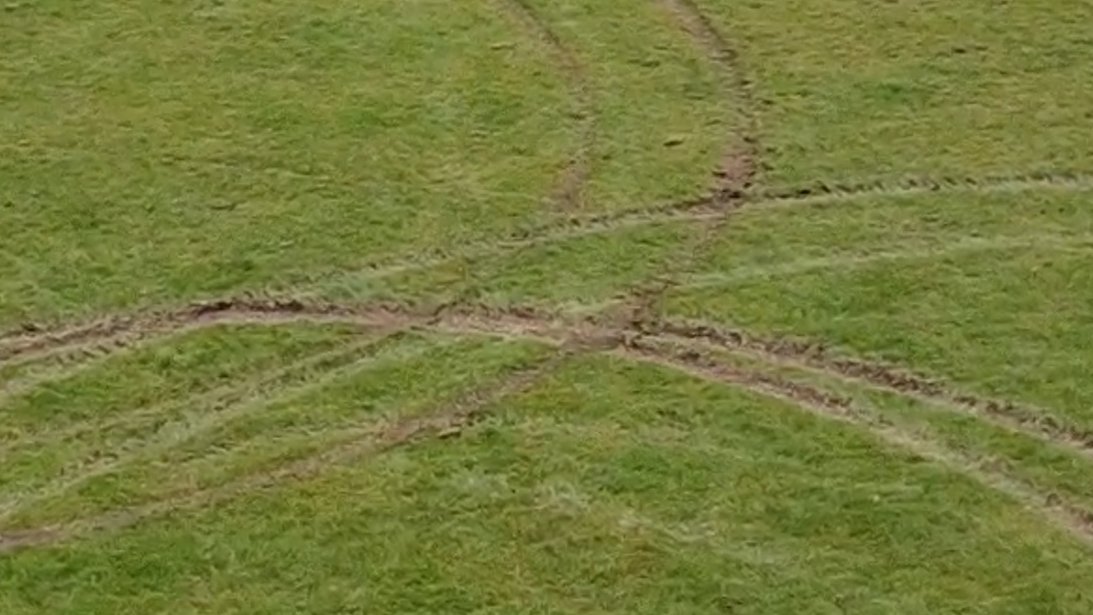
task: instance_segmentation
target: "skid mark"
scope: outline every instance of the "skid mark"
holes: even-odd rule
[[[1093,431],[1061,418],[1046,410],[1023,405],[1012,401],[987,398],[956,390],[941,382],[892,365],[837,355],[822,343],[797,339],[760,336],[741,330],[683,321],[660,320],[638,324],[640,329],[650,335],[668,336],[691,343],[697,342],[733,352],[740,352],[764,361],[809,369],[823,375],[831,376],[927,403],[939,404],[946,408],[970,414],[1008,429],[1015,430],[1043,441],[1073,450],[1087,457],[1093,457]]]
[[[446,438],[456,436],[481,418],[490,406],[528,390],[571,357],[575,350],[563,348],[541,360],[518,369],[496,382],[443,403],[432,411],[398,419],[379,425],[367,425],[347,432],[339,442],[314,455],[295,460],[275,468],[249,475],[222,486],[185,493],[151,503],[118,509],[96,516],[39,528],[0,532],[0,555],[28,548],[47,546],[95,533],[119,531],[149,519],[176,512],[195,510],[235,499],[248,493],[314,478],[332,466],[345,465],[391,449],[433,437]]]
[[[1057,527],[1089,546],[1093,546],[1093,513],[1055,493],[1042,493],[1034,486],[1009,476],[990,460],[974,459],[944,448],[916,434],[897,427],[880,416],[856,406],[849,398],[827,392],[812,386],[790,381],[778,376],[727,366],[708,355],[692,349],[673,349],[671,345],[638,338],[616,353],[620,356],[673,369],[701,379],[733,385],[795,406],[819,415],[864,428],[885,444],[911,453],[971,479],[1022,504],[1026,510],[1049,520]]]

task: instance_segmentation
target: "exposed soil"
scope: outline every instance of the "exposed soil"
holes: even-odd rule
[[[998,192],[1036,188],[1060,187],[1067,188],[1093,188],[1093,175],[1061,171],[986,175],[982,176],[907,177],[899,179],[881,179],[857,181],[837,181],[831,182],[819,180],[796,186],[764,188],[753,192],[749,197],[755,201],[768,204],[803,202],[834,202],[860,196],[908,195],[937,192]]]

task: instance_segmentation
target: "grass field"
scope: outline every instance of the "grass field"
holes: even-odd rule
[[[864,0],[511,0],[75,2],[17,0],[0,6],[0,613],[1088,613],[1093,611],[1093,169],[1093,6],[1083,0],[904,2]]]

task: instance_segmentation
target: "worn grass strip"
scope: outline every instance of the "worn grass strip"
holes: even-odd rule
[[[341,441],[314,455],[244,477],[232,483],[211,489],[201,490],[146,504],[114,510],[97,516],[51,526],[0,533],[0,554],[36,547],[46,546],[100,532],[118,531],[155,517],[202,508],[232,500],[252,491],[280,487],[287,483],[308,480],[335,466],[349,463],[430,437],[452,437],[481,418],[488,407],[528,389],[547,374],[561,366],[572,355],[572,350],[563,349],[501,378],[486,387],[447,400],[430,411],[377,425],[365,425],[347,432]]]

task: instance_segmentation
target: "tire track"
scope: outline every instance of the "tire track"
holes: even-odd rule
[[[51,332],[23,340],[25,349],[37,349],[50,344],[84,343],[97,337],[120,333],[128,335],[152,335],[229,323],[269,323],[324,322],[424,330],[457,335],[480,335],[532,339],[549,344],[576,343],[608,348],[633,335],[667,337],[693,344],[708,344],[734,352],[743,352],[761,360],[816,370],[821,373],[866,384],[902,396],[958,408],[1063,446],[1093,454],[1093,433],[1043,410],[1030,408],[1010,401],[992,399],[954,390],[936,381],[901,368],[860,359],[837,356],[819,342],[757,336],[745,331],[699,323],[653,318],[637,319],[621,325],[609,316],[575,318],[532,307],[475,305],[443,306],[440,311],[383,303],[347,304],[302,301],[298,299],[242,297],[196,303],[173,310],[132,315]]]
[[[89,420],[78,422],[60,429],[31,433],[0,448],[0,463],[5,463],[12,452],[38,446],[54,445],[79,439],[93,432],[106,433],[124,427],[140,426],[163,415],[178,412],[182,407],[191,406],[218,408],[239,403],[254,392],[267,390],[276,383],[301,370],[312,370],[360,343],[369,343],[371,339],[315,353],[293,362],[242,380],[203,391],[191,397],[175,399],[112,414],[110,420],[100,421]]]
[[[752,91],[752,85],[741,65],[739,55],[693,0],[656,0],[689,36],[724,73],[726,98],[735,103],[731,107],[732,114],[741,118],[745,126],[739,143],[733,143],[727,150],[723,164],[717,173],[720,179],[719,194],[722,201],[739,200],[755,183],[762,154],[759,147],[757,106]]]
[[[29,366],[26,374],[0,383],[0,408],[12,400],[40,386],[45,383],[71,377],[104,361],[108,358],[133,347],[127,339],[119,337],[105,340],[101,342],[67,348],[55,353],[47,353],[41,356],[27,356],[24,362],[31,363],[40,359],[45,365]]]
[[[977,176],[959,176],[953,175],[908,177],[897,179],[885,179],[850,181],[813,181],[798,186],[765,188],[754,191],[749,195],[750,199],[765,206],[838,204],[869,197],[888,197],[911,196],[934,193],[1012,193],[1046,189],[1079,190],[1093,189],[1093,174],[1073,171],[1057,170],[1038,172],[1018,172]]]
[[[315,478],[331,466],[342,465],[432,437],[445,438],[453,437],[483,418],[489,407],[503,400],[528,390],[571,357],[577,349],[563,346],[556,352],[539,361],[521,367],[490,385],[451,399],[429,412],[403,417],[385,424],[364,426],[347,435],[342,441],[316,454],[292,461],[274,468],[254,473],[222,486],[179,494],[151,503],[117,509],[99,515],[65,523],[30,529],[14,530],[0,533],[0,555],[30,548],[48,546],[96,533],[120,531],[150,519],[177,512],[190,511],[232,500],[251,492]]]
[[[559,347],[562,358],[574,352],[605,351],[633,360],[654,363],[772,397],[827,416],[866,427],[891,445],[899,446],[966,475],[1021,502],[1088,543],[1093,539],[1093,515],[1056,494],[1043,495],[1031,486],[1000,473],[994,465],[967,459],[900,431],[882,419],[858,409],[847,398],[777,376],[726,365],[694,345],[696,340],[724,350],[761,350],[764,360],[818,356],[822,366],[868,379],[899,378],[889,385],[898,393],[917,387],[935,386],[917,377],[855,360],[833,359],[816,350],[814,345],[780,340],[770,340],[694,325],[669,325],[625,331],[584,323],[582,328],[560,323],[538,313],[517,308],[495,310],[467,309],[426,325],[441,330],[535,337]],[[122,529],[149,517],[173,511],[216,503],[250,490],[274,485],[286,478],[315,475],[324,466],[374,450],[383,450],[382,442],[405,443],[427,433],[455,435],[475,414],[458,402],[454,410],[431,415],[430,420],[402,420],[381,431],[370,428],[329,452],[231,485],[137,507],[132,507],[63,525],[10,532],[0,537],[0,552],[56,542],[92,531]],[[335,310],[329,306],[316,306],[316,312],[327,314]]]
[[[722,273],[695,276],[675,287],[680,290],[688,290],[719,287],[760,278],[774,278],[818,271],[836,270],[845,271],[880,263],[903,261],[930,260],[947,256],[1022,249],[1050,249],[1055,251],[1083,253],[1093,246],[1093,235],[1077,235],[1062,237],[1056,234],[1032,234],[1019,236],[965,237],[936,244],[894,244],[895,248],[850,255],[799,259],[772,265],[747,266],[731,268]]]
[[[584,189],[591,174],[592,153],[595,147],[596,133],[596,124],[586,70],[576,54],[549,25],[527,0],[497,0],[503,11],[511,16],[532,38],[537,39],[550,54],[565,77],[576,107],[571,114],[578,123],[578,145],[550,198],[555,205],[564,210],[577,210],[584,207]]]
[[[237,396],[231,400],[218,400],[216,406],[182,413],[181,417],[163,423],[150,434],[134,436],[112,445],[107,454],[89,462],[85,459],[60,469],[55,479],[35,490],[9,494],[0,504],[0,525],[28,509],[78,488],[97,478],[110,474],[141,460],[149,460],[220,426],[260,408],[301,398],[365,369],[370,362],[381,357],[386,347],[399,341],[399,331],[395,331],[360,344],[352,344],[338,352],[325,353],[314,360],[304,362],[295,370],[286,370],[263,384],[261,389]]]
[[[619,356],[672,369],[705,380],[733,385],[792,405],[820,416],[864,428],[886,445],[909,452],[971,479],[1022,504],[1030,511],[1052,522],[1055,526],[1093,548],[1093,513],[1055,493],[1042,493],[1034,485],[1009,476],[988,460],[975,459],[944,448],[894,425],[882,417],[858,407],[848,398],[776,376],[729,366],[693,349],[672,349],[670,345],[638,337],[629,341],[625,347],[615,352]]]
[[[938,382],[898,367],[837,355],[819,342],[757,336],[749,332],[702,323],[654,318],[637,318],[621,325],[611,316],[574,317],[526,306],[456,305],[434,310],[382,303],[347,304],[303,301],[299,299],[242,297],[196,303],[173,310],[125,316],[88,325],[44,333],[23,340],[25,348],[36,349],[49,344],[84,343],[98,336],[114,334],[150,335],[229,323],[259,323],[324,322],[423,330],[456,335],[483,335],[536,340],[550,344],[570,343],[601,348],[612,347],[635,335],[668,338],[694,345],[710,345],[765,361],[815,370],[823,374],[868,385],[909,398],[943,404],[1056,444],[1080,451],[1084,455],[1093,455],[1093,432],[1042,410],[958,391]]]
[[[956,390],[938,381],[902,368],[876,362],[836,355],[823,343],[796,339],[758,336],[742,330],[682,321],[661,320],[639,323],[638,329],[646,335],[665,336],[687,343],[705,345],[745,354],[765,362],[812,370],[820,374],[860,384],[922,402],[941,405],[988,421],[1006,429],[1015,430],[1040,440],[1073,450],[1088,458],[1093,458],[1093,431],[1044,410],[1005,400],[994,399]]]
[[[225,324],[259,324],[328,323],[387,328],[421,329],[457,334],[480,334],[537,339],[554,343],[587,334],[591,329],[580,322],[556,313],[529,306],[494,306],[478,304],[432,307],[411,306],[392,302],[341,303],[286,297],[245,295],[191,303],[177,308],[146,311],[109,317],[80,325],[44,329],[36,335],[13,338],[6,347],[0,347],[0,356],[18,359],[27,354],[44,351],[58,351],[69,346],[100,342],[120,335],[142,339]]]
[[[664,295],[680,283],[680,278],[702,261],[734,213],[747,202],[746,195],[755,183],[760,155],[757,136],[757,120],[751,94],[751,85],[740,68],[738,55],[691,0],[657,0],[679,26],[723,73],[726,85],[724,95],[729,102],[731,116],[743,118],[745,124],[743,134],[731,139],[722,164],[716,173],[720,180],[709,197],[710,205],[717,215],[701,221],[695,236],[678,251],[685,256],[669,259],[666,269],[652,280],[623,293],[606,307],[613,312],[621,309],[623,313],[615,317],[625,320],[641,320],[656,312],[657,305]]]

